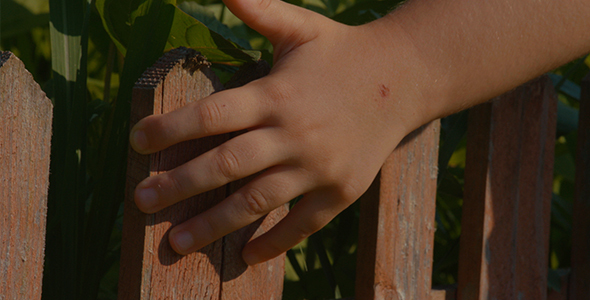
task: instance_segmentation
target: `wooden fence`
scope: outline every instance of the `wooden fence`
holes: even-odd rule
[[[52,117],[52,105],[21,61],[9,52],[0,52],[0,261],[0,299],[41,299],[41,283],[43,267],[46,215]]]
[[[548,291],[547,285],[550,214],[556,120],[556,97],[551,83],[547,77],[536,79],[492,101],[472,109],[469,116],[468,138],[458,285],[447,289],[432,289],[431,284],[435,222],[439,122],[435,121],[420,128],[405,138],[385,163],[379,175],[362,199],[355,299],[549,299],[590,299],[590,134],[590,76],[583,80],[579,122],[575,204],[574,204],[571,272],[562,278],[562,291]],[[240,250],[247,241],[263,233],[286,214],[286,207],[281,207],[258,222],[231,234],[189,256],[178,256],[167,243],[167,235],[171,227],[206,209],[239,188],[246,179],[195,197],[152,215],[143,214],[136,208],[132,198],[134,187],[145,177],[166,171],[230,139],[233,135],[228,134],[183,143],[153,155],[145,156],[130,151],[129,155],[119,287],[119,299],[281,299],[285,256],[249,268],[241,259]],[[0,63],[0,106],[3,116],[0,126],[0,162],[3,198],[0,204],[0,227],[11,229],[0,234],[0,291],[8,291],[7,299],[38,299],[40,294],[43,245],[22,243],[28,238],[43,240],[49,131],[27,134],[28,122],[39,122],[45,130],[51,122],[50,106],[37,87],[28,87],[34,91],[20,98],[4,74],[26,74],[15,57],[3,54]],[[166,54],[138,80],[133,95],[132,124],[147,115],[165,113],[225,88],[194,50],[176,49]],[[254,65],[246,69],[225,87],[238,87],[267,73],[268,66]],[[27,143],[41,150],[34,159],[18,157],[20,147],[29,147]],[[32,223],[14,218],[15,209],[26,208],[37,226],[24,226]],[[7,113],[32,101],[31,112]],[[30,203],[28,196],[38,195],[39,202]],[[14,183],[27,182],[27,191]],[[21,164],[25,161],[35,164],[28,168]]]

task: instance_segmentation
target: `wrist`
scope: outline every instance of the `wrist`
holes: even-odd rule
[[[400,89],[400,105],[404,105],[399,109],[408,112],[405,120],[406,134],[435,119],[440,118],[449,114],[447,105],[449,101],[449,81],[443,76],[440,68],[430,62],[429,53],[418,46],[403,25],[404,17],[395,12],[380,19],[365,25],[367,30],[370,31],[385,57],[386,62],[380,65],[384,70],[383,75],[391,78],[392,85]]]

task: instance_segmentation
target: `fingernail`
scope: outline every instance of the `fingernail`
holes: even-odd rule
[[[191,233],[185,230],[182,230],[176,233],[175,233],[173,237],[174,243],[177,249],[181,254],[185,254],[189,252],[190,248],[192,248],[194,244],[194,239]]]
[[[260,263],[261,261],[260,257],[255,253],[253,252],[244,252],[242,256],[243,256],[244,261],[249,265],[254,265]]]
[[[144,209],[149,209],[155,207],[157,204],[158,199],[158,195],[154,188],[144,188],[142,189],[138,189],[136,192],[136,201],[139,202],[140,206]]]
[[[132,146],[136,151],[141,152],[147,150],[148,146],[147,137],[144,131],[140,130],[136,130],[132,133],[131,144]]]

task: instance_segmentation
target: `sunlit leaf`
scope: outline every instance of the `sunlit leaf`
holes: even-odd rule
[[[467,131],[468,117],[468,111],[463,111],[442,119],[441,124],[441,129],[444,135],[444,139],[441,147],[439,151],[439,163],[438,167],[439,171],[438,180],[438,185],[440,185],[443,178],[445,178],[445,173],[450,160],[454,152],[456,151],[459,144],[465,136]]]
[[[250,43],[247,40],[237,37],[234,33],[229,27],[218,20],[215,15],[210,9],[195,2],[183,2],[178,5],[178,8],[189,15],[205,25],[206,27],[219,34],[226,39],[235,43],[241,47],[245,49],[251,49]]]
[[[241,47],[225,38],[175,6],[175,0],[167,3],[174,7],[167,8],[168,12],[172,18],[172,25],[169,29],[169,36],[167,37],[166,50],[170,50],[179,47],[190,47],[200,52],[210,61],[214,63],[233,65],[241,65],[246,62],[254,60],[261,55],[255,52],[253,56],[241,50]],[[149,8],[151,1],[146,1],[139,3],[129,0],[97,0],[96,5],[105,27],[121,53],[127,57],[127,52],[131,41],[135,34],[131,32],[131,28],[136,22],[137,18]],[[159,26],[152,29],[159,29]],[[144,45],[147,50],[148,45]]]
[[[228,41],[220,35],[209,29],[203,24],[179,9],[176,8],[172,27],[166,48],[169,49],[180,47],[182,46],[192,48],[200,52],[210,61],[214,63],[233,65],[241,65],[244,63],[255,60],[255,57],[241,50],[239,46],[232,42]],[[255,53],[258,58],[260,56],[257,51],[249,53]]]

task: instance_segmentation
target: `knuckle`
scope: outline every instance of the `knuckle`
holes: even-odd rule
[[[297,238],[297,243],[305,239],[310,236],[314,233],[321,229],[321,226],[316,226],[312,224],[305,222],[300,222],[294,226],[294,233],[296,240]]]
[[[231,149],[227,148],[220,148],[215,157],[215,162],[217,169],[221,174],[222,176],[231,181],[238,179],[239,165],[239,160],[235,153]]]
[[[209,215],[205,214],[203,214],[199,219],[200,222],[198,224],[199,231],[199,235],[206,241],[212,242],[213,241],[217,239],[216,232],[215,228],[217,228],[216,223]]]
[[[241,194],[242,200],[244,207],[245,211],[249,214],[255,216],[263,215],[269,212],[269,199],[259,190],[255,188],[250,188],[245,192]]]
[[[268,242],[264,244],[265,250],[265,252],[272,255],[273,256],[280,254],[290,249],[285,247],[278,244],[277,245],[277,241],[273,240],[269,240]]]
[[[291,98],[292,98],[296,91],[294,86],[291,83],[284,80],[276,78],[269,83],[264,86],[264,91],[267,100],[271,102],[270,104],[283,103],[289,103]]]
[[[338,162],[331,157],[322,156],[314,157],[314,166],[310,167],[311,171],[317,175],[316,180],[322,184],[326,186],[340,186],[343,179],[343,172],[346,166],[343,166],[343,164]]]
[[[210,101],[206,101],[196,106],[197,112],[198,121],[202,131],[207,135],[214,133],[218,130],[223,123],[222,111],[219,105],[214,102]]]
[[[363,188],[355,181],[346,181],[341,185],[340,189],[341,193],[341,198],[347,201],[348,202],[352,202],[354,201],[362,195],[366,189],[367,188]]]
[[[259,11],[263,14],[267,11],[272,4],[273,4],[274,0],[258,0],[258,7]]]
[[[181,196],[185,194],[185,189],[183,184],[180,181],[173,171],[165,173],[164,173],[161,179],[161,183],[160,187],[165,188],[167,192],[166,193],[168,194],[175,195],[174,198],[183,197]]]

